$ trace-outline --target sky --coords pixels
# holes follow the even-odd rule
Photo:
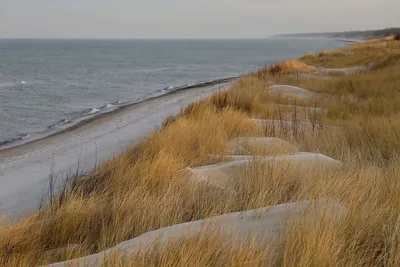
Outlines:
[[[275,34],[290,33],[380,29],[391,26],[400,28],[400,0],[0,0],[0,38],[264,38]]]

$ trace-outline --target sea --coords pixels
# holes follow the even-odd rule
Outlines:
[[[306,53],[339,48],[347,45],[337,40],[324,38],[297,39],[287,38],[268,38],[253,40],[248,39],[231,40],[72,40],[0,39],[0,149],[25,143],[57,132],[72,126],[81,121],[105,112],[111,112],[121,106],[143,101],[194,85],[230,77],[235,77],[253,72],[264,66],[286,60],[300,57]]]

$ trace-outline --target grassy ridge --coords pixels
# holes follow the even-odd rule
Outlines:
[[[307,55],[297,61],[292,61],[265,68],[254,74],[243,78],[228,91],[191,105],[175,117],[166,120],[162,129],[156,131],[137,145],[128,149],[120,155],[107,161],[89,174],[73,177],[67,190],[62,194],[55,196],[49,205],[35,215],[11,225],[0,225],[0,264],[7,266],[27,266],[67,260],[101,251],[123,241],[162,227],[231,212],[252,209],[280,203],[329,197],[339,200],[349,208],[349,214],[344,222],[331,222],[321,215],[311,222],[299,220],[287,233],[281,253],[275,258],[270,258],[268,246],[253,245],[245,248],[226,244],[222,236],[209,236],[180,240],[152,251],[144,250],[123,263],[117,255],[103,264],[107,266],[127,264],[133,266],[267,266],[271,264],[282,266],[400,266],[400,260],[400,122],[399,118],[400,104],[400,42],[391,39],[376,40],[338,50]],[[208,154],[227,155],[229,151],[229,139],[239,136],[276,136],[291,142],[298,150],[322,153],[344,162],[346,167],[332,174],[311,168],[301,173],[292,165],[252,163],[235,183],[236,195],[193,181],[183,169],[215,163],[216,159],[209,159]],[[248,118],[258,118],[299,121],[313,121],[321,125],[335,126],[336,131],[326,127],[322,131],[262,128],[250,122]],[[336,75],[327,80],[315,77],[297,80],[295,73],[313,73],[309,66],[328,67],[349,67],[374,63],[372,69],[353,76]],[[271,84],[292,84],[319,94],[309,99],[289,98],[268,89]],[[329,111],[324,114],[280,108],[277,104],[284,104],[325,108]]]

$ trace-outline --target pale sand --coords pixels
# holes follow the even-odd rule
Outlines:
[[[306,80],[311,79],[324,80],[328,80],[332,78],[328,76],[321,76],[316,74],[300,73],[294,73],[289,75],[295,79]]]
[[[274,129],[278,131],[281,130],[289,130],[294,128],[298,130],[321,130],[325,127],[326,128],[335,128],[331,126],[322,126],[318,123],[313,124],[313,123],[306,121],[299,121],[295,122],[288,120],[273,120],[255,119],[251,119],[251,121],[260,126],[265,127],[268,129]]]
[[[356,75],[362,72],[364,72],[370,70],[373,66],[372,62],[371,64],[370,64],[366,66],[360,66],[345,68],[329,68],[321,69],[313,73],[313,74],[318,75],[343,75],[348,76],[352,75]]]
[[[288,142],[282,139],[274,137],[237,137],[230,140],[229,145],[229,154],[236,155],[242,155],[251,154],[262,155],[281,154],[298,151],[296,147]]]
[[[92,170],[96,163],[103,161],[127,148],[130,144],[135,143],[159,126],[170,115],[178,114],[182,108],[195,101],[200,100],[217,92],[230,88],[232,82],[223,84],[179,91],[141,103],[128,106],[111,113],[103,115],[55,135],[17,147],[0,151],[0,216],[8,215],[10,220],[26,214],[36,209],[43,194],[48,187],[48,175],[52,172],[59,177],[66,175],[68,171],[76,171],[78,164],[82,171]],[[56,186],[60,186],[62,180],[58,178]]]
[[[48,265],[50,267],[73,266],[99,266],[104,259],[113,257],[113,253],[118,253],[119,257],[125,258],[138,252],[140,248],[150,248],[156,245],[168,245],[168,242],[182,238],[188,239],[197,235],[214,235],[218,233],[224,234],[229,242],[238,246],[244,246],[250,243],[255,243],[265,246],[271,245],[277,247],[281,242],[287,228],[295,220],[304,215],[311,220],[320,213],[324,214],[332,220],[341,220],[347,215],[347,209],[335,200],[327,199],[320,199],[322,200],[300,202],[271,206],[254,210],[232,213],[197,221],[175,225],[146,233],[140,236],[122,243],[114,247],[97,254],[69,261]]]
[[[315,107],[298,106],[294,105],[283,105],[279,104],[276,106],[281,109],[287,111],[294,111],[296,110],[301,113],[312,113],[325,114],[325,116],[328,112],[328,109],[325,108]]]
[[[299,97],[300,98],[309,98],[313,96],[313,92],[312,94],[311,92],[299,87],[288,85],[274,85],[269,87],[272,92],[282,93],[283,95]]]
[[[322,154],[311,153],[307,152],[296,152],[298,153],[269,156],[253,156],[239,155],[225,156],[224,158],[233,161],[229,162],[216,164],[194,168],[187,168],[188,171],[193,179],[196,180],[207,183],[218,188],[225,189],[231,189],[235,182],[235,180],[245,173],[247,167],[254,161],[269,164],[286,166],[290,166],[298,171],[305,172],[311,169],[314,170],[321,170],[334,171],[342,167],[343,163],[339,161]],[[213,156],[218,160],[218,155]]]

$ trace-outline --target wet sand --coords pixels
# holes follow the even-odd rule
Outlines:
[[[105,160],[118,153],[147,135],[157,127],[170,115],[178,114],[180,110],[192,102],[200,100],[217,92],[228,89],[232,85],[233,79],[219,81],[220,84],[204,84],[175,91],[166,95],[148,100],[144,102],[125,106],[115,111],[97,116],[65,130],[44,138],[16,147],[0,150],[0,216],[9,215],[8,219],[14,219],[28,214],[39,206],[40,200],[46,192],[49,182],[49,175],[52,174],[60,182],[69,171],[76,171],[77,167],[82,171],[87,171],[93,168],[95,164]]]

